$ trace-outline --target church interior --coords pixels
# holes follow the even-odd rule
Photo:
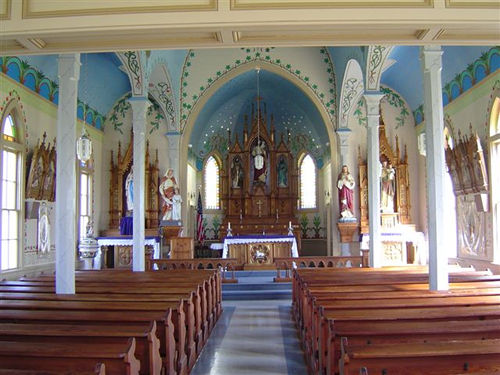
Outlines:
[[[0,211],[0,374],[62,373],[221,374],[419,374],[500,373],[500,138],[500,7],[497,1],[426,0],[362,1],[229,0],[159,1],[89,1],[64,4],[39,0],[0,0]]]

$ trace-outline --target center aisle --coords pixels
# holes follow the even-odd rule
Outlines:
[[[215,375],[262,374],[307,374],[307,370],[297,334],[291,315],[291,300],[248,300],[246,301],[223,301],[223,312],[191,374],[200,375],[211,374]]]

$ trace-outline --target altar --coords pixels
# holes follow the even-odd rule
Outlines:
[[[298,257],[298,251],[297,242],[295,236],[271,235],[251,235],[245,236],[224,237],[222,258],[236,258],[244,269],[265,269],[274,268],[274,258],[279,257]]]
[[[104,237],[98,237],[96,238],[99,248],[99,252],[97,258],[100,260],[102,254],[104,261],[102,265],[97,262],[95,268],[110,268],[112,263],[113,268],[132,268],[132,257],[133,237],[129,235],[120,235],[122,236]],[[156,258],[160,258],[160,236],[146,236],[144,241],[146,258],[151,257]],[[114,250],[110,252],[110,248]]]
[[[380,235],[382,244],[383,254],[382,266],[396,266],[410,264],[420,264],[422,265],[427,263],[426,255],[427,253],[426,243],[424,233],[413,231],[402,231],[398,232],[387,232]],[[369,234],[361,234],[360,245],[360,250],[369,250]]]

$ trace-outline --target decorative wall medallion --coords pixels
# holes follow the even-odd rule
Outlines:
[[[486,237],[485,228],[486,219],[485,217],[486,213],[477,211],[474,196],[470,194],[468,195],[457,196],[457,214],[458,244],[459,256],[484,258],[486,255]]]
[[[254,245],[251,245],[250,255],[251,257],[251,262],[261,264],[268,263],[270,252],[268,245],[264,244],[258,244]]]
[[[49,214],[49,210],[46,203],[42,202],[39,208],[38,234],[38,250],[43,253],[50,251],[50,231]]]

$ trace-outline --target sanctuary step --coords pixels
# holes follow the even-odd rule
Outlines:
[[[291,283],[274,283],[273,279],[276,275],[276,271],[235,271],[237,280],[238,278],[238,283],[234,284],[222,284],[222,298],[224,301],[233,300],[272,300],[277,299],[284,300],[291,299],[292,291]]]

